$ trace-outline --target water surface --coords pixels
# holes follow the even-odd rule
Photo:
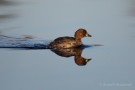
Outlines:
[[[57,1],[39,0],[41,1],[31,0],[27,1],[25,0],[15,1],[17,0],[6,1],[2,0],[5,2],[0,1],[0,34],[3,35],[13,36],[20,35],[30,35],[35,37],[39,40],[52,40],[60,36],[73,36],[75,31],[79,28],[84,28],[94,37],[90,38],[84,38],[83,43],[87,45],[96,44],[101,44],[105,46],[96,46],[87,48],[83,50],[81,56],[87,58],[92,58],[86,65],[82,66],[76,64],[74,60],[74,56],[70,57],[62,57],[57,55],[48,49],[25,50],[19,49],[0,49],[0,90],[46,90],[44,89],[52,90],[56,89],[59,90],[63,89],[66,90],[88,90],[92,89],[111,90],[135,90],[135,74],[134,70],[135,58],[134,54],[135,54],[135,18],[134,14],[135,8],[135,2],[132,0],[101,0],[103,1],[95,0],[83,0],[75,1],[77,0],[69,1]]]

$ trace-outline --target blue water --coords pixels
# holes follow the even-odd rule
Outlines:
[[[92,37],[90,38],[83,38],[82,40],[85,45],[100,44],[104,46],[95,46],[83,49],[81,55],[81,57],[88,59],[91,59],[86,65],[82,66],[77,65],[75,62],[74,56],[68,57],[63,57],[59,56],[50,50],[48,49],[33,49],[29,50],[25,49],[16,49],[0,48],[0,90],[55,90],[84,90],[96,89],[105,90],[135,90],[135,74],[134,70],[135,66],[135,46],[135,29],[134,25],[135,21],[134,8],[135,2],[132,0],[101,0],[103,1],[95,0],[91,0],[75,1],[77,0],[69,1],[52,1],[44,0],[46,1],[38,0],[28,0],[30,1],[23,0],[18,1],[16,0],[9,2],[4,3],[0,2],[0,35],[4,35],[16,37],[16,35],[20,36],[27,35],[33,36],[39,40],[46,40],[50,41],[60,36],[74,36],[74,32],[79,28],[85,28]],[[4,43],[0,39],[0,45]]]

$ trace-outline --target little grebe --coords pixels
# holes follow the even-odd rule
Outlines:
[[[59,37],[57,38],[49,44],[49,48],[55,49],[58,48],[68,48],[81,47],[82,45],[82,41],[80,40],[84,37],[92,37],[92,36],[88,34],[86,30],[81,28],[82,29],[79,29],[75,32],[74,37],[67,37],[69,36],[63,37]]]

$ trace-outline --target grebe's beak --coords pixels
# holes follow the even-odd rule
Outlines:
[[[93,59],[91,58],[89,59],[85,59],[85,62],[88,62]]]
[[[86,34],[85,36],[87,37],[91,37],[93,36],[87,33]]]

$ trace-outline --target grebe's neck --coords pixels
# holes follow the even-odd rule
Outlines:
[[[78,44],[78,45],[82,45],[82,40],[80,39],[75,38],[75,39]]]

